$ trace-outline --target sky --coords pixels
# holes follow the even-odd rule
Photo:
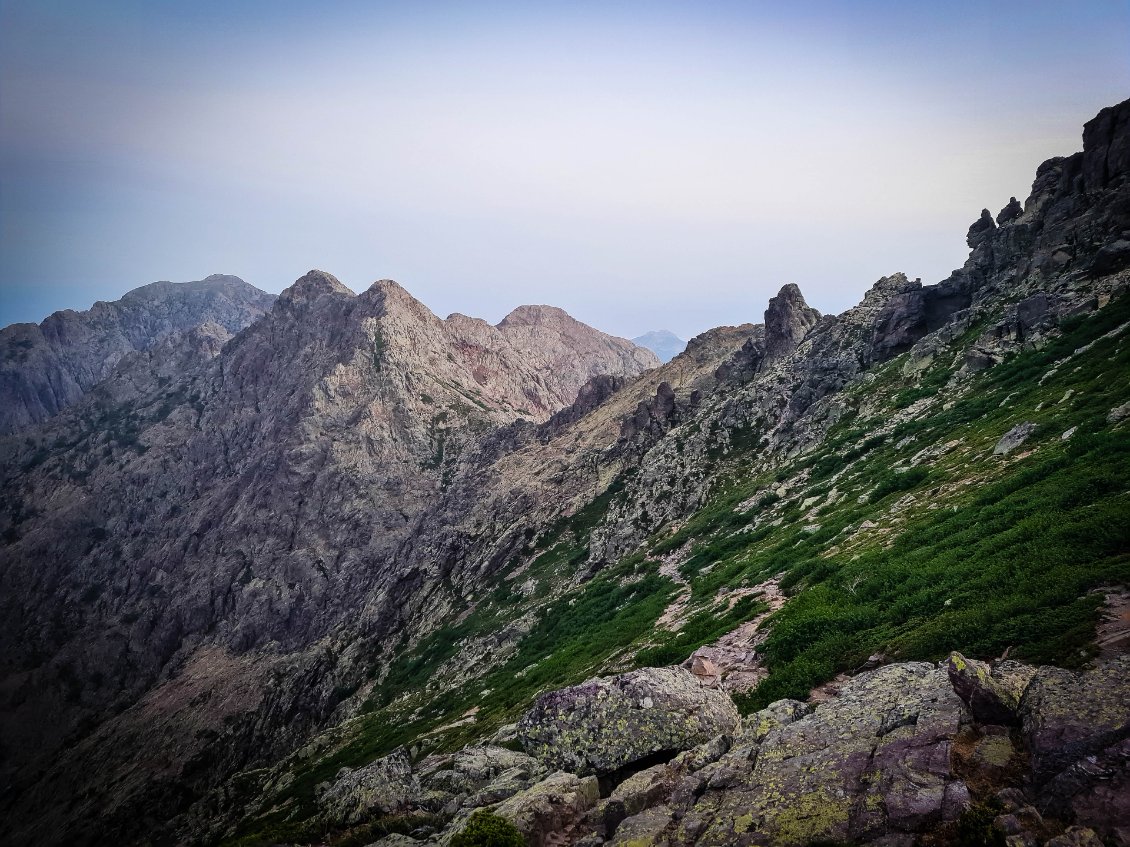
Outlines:
[[[394,278],[441,316],[456,311],[497,321],[519,303],[550,303],[603,330],[629,337],[665,327],[686,339],[712,326],[760,320],[768,298],[787,282],[797,282],[811,305],[833,314],[853,305],[878,277],[899,271],[933,284],[966,260],[965,232],[984,206],[995,213],[1013,196],[1025,198],[1039,162],[1081,149],[1081,126],[1103,107],[1130,97],[1130,2],[711,2],[290,2],[0,0],[0,324],[39,320],[58,308],[83,309],[155,280],[187,281],[227,272],[276,293],[313,267],[331,272],[358,292],[379,278]]]

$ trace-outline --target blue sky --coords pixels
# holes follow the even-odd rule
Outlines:
[[[878,276],[900,270],[934,283],[965,260],[964,230],[985,205],[995,213],[1013,195],[1025,197],[1038,162],[1079,149],[1082,122],[1130,93],[1130,3],[1070,3],[547,3],[23,2],[0,0],[0,323],[41,319],[56,308],[83,308],[154,280],[231,273],[276,292],[314,266],[332,272],[357,291],[383,276],[397,279],[441,316],[455,310],[496,320],[520,302],[558,304],[589,323],[624,336],[663,327],[687,337],[714,325],[759,320],[766,301],[784,282],[797,282],[815,307],[835,313],[853,304]]]

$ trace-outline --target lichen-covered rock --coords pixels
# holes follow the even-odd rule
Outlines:
[[[1071,826],[1063,833],[1047,841],[1045,847],[1103,847],[1103,842],[1094,831],[1085,827]]]
[[[318,803],[327,821],[335,825],[350,826],[377,815],[396,813],[409,808],[422,793],[420,784],[412,770],[406,751],[402,748],[359,769],[342,768],[332,784],[318,794]]]
[[[993,668],[983,662],[968,659],[958,652],[952,652],[947,663],[949,679],[955,691],[978,721],[988,724],[1010,725],[1019,721],[1017,710],[1023,692],[1036,669],[1016,662],[1004,662]]]
[[[950,742],[967,713],[952,689],[944,671],[925,663],[886,666],[852,679],[838,696],[797,720],[772,728],[760,743],[753,766],[733,760],[737,747],[717,762],[717,766],[734,766],[726,781],[713,782],[679,827],[681,842],[709,845],[759,844],[800,845],[819,840],[846,841],[872,839],[890,832],[923,832],[957,816],[969,796],[951,769]]]
[[[993,451],[994,456],[1006,455],[1016,449],[1026,441],[1036,429],[1037,425],[1032,422],[1024,422],[1012,428],[1000,438]]]
[[[595,806],[599,799],[599,786],[596,777],[581,777],[558,771],[526,790],[500,803],[495,809],[496,813],[512,821],[532,847],[540,847],[547,843],[547,837],[572,827],[582,818],[584,814]]]
[[[771,730],[795,722],[812,712],[812,705],[795,700],[785,699],[774,702],[746,719],[743,723],[743,729],[736,743],[762,742]]]
[[[671,762],[672,766],[680,773],[693,773],[716,761],[728,752],[731,748],[733,741],[730,736],[720,735],[711,740],[679,754]]]
[[[1032,680],[1021,702],[1024,735],[1031,753],[1033,778],[1038,788],[1037,802],[1042,811],[1093,829],[1118,843],[1130,843],[1130,655],[1123,655],[1080,674],[1048,666],[1039,670]]]
[[[720,735],[734,733],[741,724],[737,709],[727,693],[705,687],[692,674],[681,668],[647,668],[609,678],[592,679],[577,686],[543,694],[519,722],[519,736],[527,751],[550,766],[581,774],[608,773],[652,755],[684,751]]]
[[[1033,773],[1037,783],[1043,783],[1082,757],[1099,751],[1130,734],[1130,655],[1123,655],[1081,674],[1054,667],[1041,667],[1033,677],[1020,703],[1023,731],[1031,752]]]
[[[623,821],[612,838],[606,843],[623,847],[657,847],[668,843],[664,835],[673,823],[670,809],[660,806],[639,813]]]
[[[614,834],[622,821],[659,804],[670,796],[676,784],[677,771],[673,766],[660,764],[631,775],[613,789],[609,797],[601,802],[594,811],[592,817],[597,825],[603,828],[606,835]]]

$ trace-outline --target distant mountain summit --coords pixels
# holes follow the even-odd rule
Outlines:
[[[632,340],[634,344],[648,349],[655,353],[664,364],[671,360],[685,349],[687,343],[668,330],[657,330],[648,332]]]
[[[131,353],[150,350],[170,336],[211,323],[234,335],[270,309],[275,297],[234,276],[216,274],[199,281],[180,283],[156,282],[134,289],[115,302],[98,301],[89,310],[78,312],[69,309],[55,312],[39,324],[19,323],[0,329],[0,434],[13,432],[48,418],[79,401],[90,388],[110,375],[122,358]]]

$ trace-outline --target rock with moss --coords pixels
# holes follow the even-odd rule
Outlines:
[[[489,794],[505,794],[484,802],[495,802],[529,786],[545,775],[546,770],[538,761],[525,754],[493,745],[480,747],[468,747],[445,759],[443,766],[429,771],[422,781],[426,787],[456,795],[471,795],[485,790]]]
[[[1130,655],[1123,655],[1086,672],[1078,673],[1055,667],[1042,667],[1033,677],[1020,703],[1024,735],[1031,751],[1033,773],[1037,783],[1043,783],[1082,757],[1096,753],[1130,734]]]
[[[673,792],[679,772],[674,765],[659,764],[630,776],[614,788],[608,798],[602,801],[590,816],[607,837],[616,833],[621,822],[665,801]]]
[[[968,802],[968,790],[952,771],[950,756],[951,740],[968,714],[950,686],[945,671],[924,663],[885,666],[847,682],[838,697],[816,707],[811,713],[770,729],[756,750],[755,761],[736,761],[737,747],[716,763],[729,771],[720,770],[679,828],[681,842],[708,845],[757,844],[802,845],[818,841],[868,841],[890,833],[925,832],[957,817]]]
[[[333,783],[319,791],[317,800],[325,819],[333,825],[352,826],[376,816],[402,812],[414,806],[423,793],[405,750],[400,749],[359,769],[342,768]]]
[[[1031,753],[1033,778],[1038,787],[1037,804],[1042,812],[1097,831],[1099,835],[1123,844],[1130,833],[1130,655],[1123,655],[1081,673],[1048,667],[1038,670],[1021,701],[1024,737]]]
[[[950,654],[947,666],[949,679],[955,691],[967,706],[978,721],[988,724],[1010,725],[1019,722],[1017,711],[1021,697],[1036,669],[1018,662],[1006,661],[992,667],[983,662],[967,658],[957,651]]]
[[[721,734],[733,734],[740,726],[740,716],[728,693],[705,687],[693,674],[679,667],[648,668],[608,678],[593,679],[577,686],[543,694],[519,722],[519,736],[528,752],[549,765],[580,774],[609,773],[653,756],[674,755],[708,741]]]
[[[571,829],[591,809],[597,804],[600,795],[598,780],[594,777],[579,777],[570,773],[557,772],[531,787],[497,805],[495,809],[496,813],[512,822],[525,838],[529,847],[542,847],[553,834]]]
[[[668,844],[667,832],[673,827],[674,823],[670,809],[664,806],[643,811],[623,821],[611,839],[606,843],[620,847],[657,847]]]
[[[449,842],[450,847],[525,847],[525,840],[515,825],[504,817],[486,809],[480,809],[471,815],[467,823]]]

